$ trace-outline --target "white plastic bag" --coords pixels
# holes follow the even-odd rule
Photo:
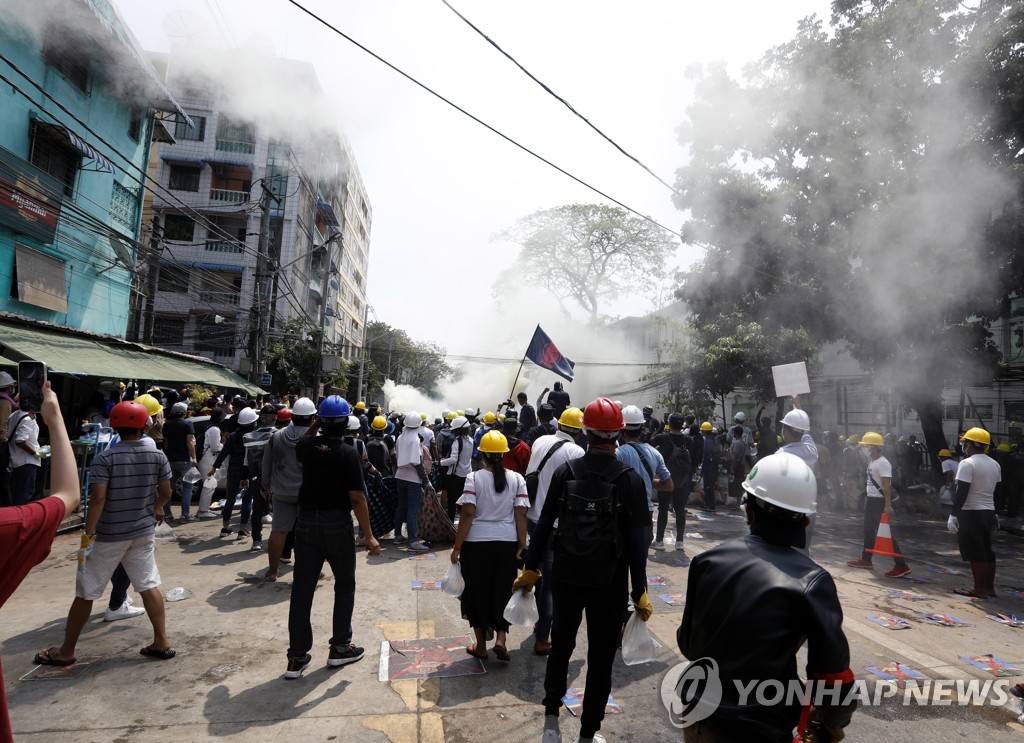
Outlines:
[[[939,504],[946,506],[952,506],[954,501],[954,493],[952,488],[944,485],[939,492]]]
[[[181,478],[183,482],[189,483],[193,484],[203,479],[203,477],[198,468],[193,466],[187,472],[183,474]]]
[[[465,586],[465,582],[462,575],[460,563],[455,563],[450,566],[442,582],[442,591],[446,594],[453,597],[459,597],[463,593]]]
[[[172,528],[165,522],[162,522],[156,526],[154,535],[156,540],[175,540],[176,536]]]
[[[653,638],[650,633],[645,622],[640,617],[637,612],[633,612],[626,624],[621,646],[623,662],[627,665],[636,665],[654,661],[656,656],[656,649]]]
[[[513,591],[512,595],[505,608],[503,614],[504,619],[514,626],[531,627],[539,621],[539,612],[534,591],[527,592],[526,589],[518,589]]]

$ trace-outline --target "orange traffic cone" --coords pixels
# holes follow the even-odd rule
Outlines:
[[[878,529],[874,548],[865,551],[879,555],[897,558],[903,556],[895,551],[888,514],[882,513]]]

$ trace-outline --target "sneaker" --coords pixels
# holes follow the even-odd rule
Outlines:
[[[311,657],[308,653],[303,656],[294,658],[289,658],[287,669],[284,675],[285,679],[296,679],[300,677],[302,673],[311,663]]]
[[[219,516],[212,511],[206,510],[208,511],[201,511],[196,514],[196,520],[204,520],[215,519]]]
[[[871,561],[862,559],[848,560],[846,564],[850,567],[872,570],[873,566]]]
[[[262,550],[262,541],[254,541],[249,551],[252,552],[258,552]]]
[[[331,645],[327,665],[331,667],[338,667],[358,661],[364,656],[364,648],[350,644],[344,650],[340,650]]]
[[[911,569],[908,564],[903,566],[896,566],[891,570],[886,572],[884,575],[891,578],[897,578],[911,574]]]
[[[182,522],[188,522],[195,521],[197,518],[189,514],[182,514],[179,520]]]
[[[394,544],[403,544],[407,542],[408,541],[407,537],[401,535],[397,535],[393,540]]]
[[[237,537],[238,539],[242,539],[246,538],[250,536],[250,534],[247,530],[241,529],[238,533]]]
[[[231,528],[225,527],[220,530],[220,535],[223,536],[230,535],[233,533]]]
[[[107,609],[104,614],[104,622],[110,622],[140,616],[146,612],[142,607],[133,607],[129,598],[116,610]]]
[[[289,564],[292,562],[292,558],[290,554],[288,555],[284,555],[280,558],[280,562],[283,564]]]
[[[685,546],[683,541],[679,540],[677,540],[675,546],[675,550],[678,551],[683,551],[685,550]]]
[[[409,544],[407,549],[412,552],[423,552],[428,551],[429,547],[421,541],[417,541]]]
[[[655,550],[661,551],[665,550],[665,546],[664,541],[660,540],[652,541],[651,547]]]

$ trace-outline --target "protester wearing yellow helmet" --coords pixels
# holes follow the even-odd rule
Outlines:
[[[894,513],[892,485],[892,465],[882,453],[884,439],[879,433],[869,432],[864,434],[860,441],[860,445],[868,450],[870,459],[866,472],[866,496],[863,526],[864,545],[861,558],[847,561],[847,566],[871,570],[873,569],[872,559],[876,538],[879,532],[879,526],[883,513],[891,517]],[[902,556],[894,535],[890,539],[895,563],[892,570],[885,573],[886,577],[897,578],[910,574],[911,569]],[[888,530],[891,535],[891,524]]]
[[[998,521],[994,496],[996,488],[1002,479],[1000,465],[987,454],[992,441],[989,432],[976,426],[964,433],[960,440],[967,456],[959,464],[956,475],[956,489],[951,513],[947,523],[948,530],[956,535],[962,559],[970,563],[973,579],[973,587],[956,589],[955,593],[972,598],[988,598],[996,595],[994,584],[996,568],[996,559],[991,538],[998,527]]]

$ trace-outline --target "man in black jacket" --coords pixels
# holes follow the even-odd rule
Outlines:
[[[716,666],[721,684],[721,701],[713,711],[708,704],[684,731],[687,743],[713,743],[737,741],[793,742],[793,729],[807,723],[808,706],[803,708],[788,693],[773,707],[756,703],[756,682],[777,681],[785,685],[797,682],[796,653],[807,640],[807,678],[822,686],[811,691],[815,707],[808,726],[817,742],[841,741],[856,705],[849,700],[854,678],[850,667],[849,646],[842,629],[842,611],[831,575],[796,549],[804,547],[807,516],[816,510],[817,485],[812,470],[798,457],[782,452],[760,459],[743,483],[750,536],[728,541],[693,558],[689,571],[685,611],[677,635],[678,647],[691,662],[701,659]]]

